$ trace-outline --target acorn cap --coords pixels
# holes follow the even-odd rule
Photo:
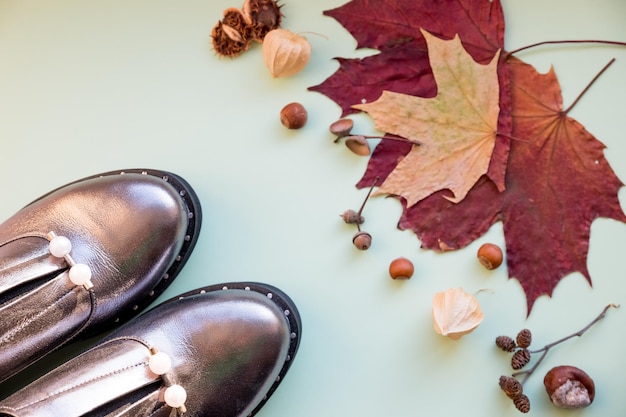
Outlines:
[[[344,137],[348,135],[351,131],[354,125],[353,119],[343,118],[345,119],[340,119],[332,123],[329,128],[330,132],[338,137]]]
[[[361,135],[349,135],[351,136],[346,136],[345,141],[345,145],[354,153],[360,156],[365,156],[370,155],[371,151],[369,144],[365,137]]]

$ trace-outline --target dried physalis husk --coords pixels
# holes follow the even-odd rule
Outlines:
[[[242,8],[243,13],[251,24],[254,31],[253,38],[261,43],[269,32],[280,27],[282,16],[280,9],[283,6],[279,6],[275,0],[246,0]]]
[[[465,292],[460,288],[456,289],[451,289],[435,294],[432,305],[432,312],[434,323],[434,328],[437,333],[451,338],[455,340],[473,331],[483,320],[483,314],[477,299],[472,295]]]
[[[263,56],[266,67],[268,68],[273,77],[287,77],[295,74],[299,72],[305,67],[309,60],[311,52],[311,47],[306,38],[302,36],[285,29],[275,29],[267,34],[263,43]]]
[[[213,48],[219,55],[233,57],[240,54],[248,49],[253,38],[253,28],[241,10],[234,8],[229,8],[224,11],[224,16],[222,20],[217,23],[212,32],[212,38]]]

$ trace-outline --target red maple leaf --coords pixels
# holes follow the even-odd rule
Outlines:
[[[500,0],[398,0],[391,2],[376,0],[354,0],[338,8],[323,12],[339,21],[356,38],[358,47],[376,49],[381,52],[373,56],[360,59],[337,58],[340,68],[321,84],[309,88],[327,96],[340,105],[344,115],[355,112],[352,105],[375,101],[385,90],[427,98],[437,96],[437,87],[429,64],[426,42],[421,32],[421,28],[440,38],[449,40],[458,34],[464,47],[477,63],[486,64],[504,47],[504,18]],[[511,132],[511,112],[501,110],[498,122],[498,130],[502,135],[496,143],[490,165],[488,175],[500,190],[504,190],[504,179],[509,148],[509,136]],[[510,108],[508,67],[499,64],[498,71],[501,92],[500,103],[502,109]]]
[[[545,294],[550,295],[561,278],[573,272],[579,272],[591,283],[587,262],[591,223],[595,218],[604,217],[626,222],[626,218],[620,206],[617,193],[622,184],[609,165],[603,154],[605,146],[563,110],[560,87],[554,72],[540,74],[531,66],[513,58],[510,61],[512,80],[513,131],[515,137],[529,139],[512,141],[506,180],[506,191],[500,192],[484,176],[458,205],[441,198],[441,192],[432,195],[404,212],[399,223],[400,228],[414,230],[425,248],[444,250],[461,248],[484,234],[495,221],[503,221],[509,276],[519,280],[526,294],[529,313],[537,297]]]
[[[506,175],[502,184],[493,179],[493,170],[479,180],[463,201],[455,204],[442,197],[447,191],[439,191],[407,209],[403,200],[404,209],[398,227],[415,231],[423,247],[437,250],[449,250],[463,247],[482,235],[497,221],[503,221],[509,276],[518,280],[526,293],[529,314],[538,296],[550,294],[561,279],[572,272],[580,272],[591,284],[591,279],[586,265],[591,222],[596,218],[604,217],[626,222],[617,197],[618,190],[623,185],[612,170],[603,154],[604,145],[589,133],[563,110],[560,86],[554,73],[540,74],[531,66],[504,54],[498,72],[501,88],[511,95],[501,93],[499,131],[506,132],[506,123],[512,122],[511,136],[520,140],[498,142],[508,151],[508,169],[506,155],[495,152],[493,162],[500,157],[498,165]],[[444,3],[447,7],[435,14],[437,23],[447,19],[439,28],[454,26],[469,53],[476,50],[477,38],[469,35],[470,42],[463,38],[467,26],[474,27],[469,33],[489,33],[482,25],[494,25],[503,30],[503,20],[498,2],[473,1],[471,6],[484,11],[471,13],[463,1],[420,1],[416,9],[411,9],[412,1],[397,1],[394,8],[385,3],[380,4],[398,15],[396,19],[385,15],[385,22],[404,22],[401,30],[405,32],[408,20],[432,30],[427,24],[433,9]],[[321,85],[313,88],[327,95],[339,103],[361,101],[362,91],[353,96],[332,83],[362,76],[376,99],[384,87],[376,85],[376,75],[368,73],[368,61],[345,60],[334,76]],[[373,152],[365,174],[357,186],[369,187],[377,176],[383,181],[412,146],[400,141],[382,140]],[[356,0],[341,8],[328,12],[349,28],[362,46],[373,42],[383,46],[377,59],[386,60],[386,45],[377,33],[369,34],[369,24],[357,26],[344,9],[352,4],[349,13],[381,15],[371,9],[379,3]],[[412,68],[423,68],[407,56],[404,64],[396,61],[394,67],[406,66],[403,70],[410,74]],[[424,95],[428,83],[420,79]],[[498,13],[484,13],[487,6]],[[421,55],[414,55],[418,62],[426,59]],[[421,93],[397,90],[409,94]]]

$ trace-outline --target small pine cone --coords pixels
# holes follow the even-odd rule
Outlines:
[[[511,359],[511,365],[514,370],[518,370],[524,367],[530,361],[531,357],[529,350],[525,349],[520,349],[515,352]]]
[[[499,382],[500,387],[505,393],[509,398],[514,399],[520,396],[523,392],[523,386],[516,378],[508,376],[501,376]]]
[[[511,337],[507,336],[498,336],[495,341],[496,345],[501,349],[504,351],[509,352],[513,352],[517,346],[515,342]]]
[[[528,348],[530,345],[532,341],[532,334],[530,330],[528,329],[523,329],[517,334],[516,341],[517,341],[517,345],[522,348]]]
[[[530,410],[530,401],[528,397],[524,394],[523,394],[513,399],[514,406],[515,404],[516,409],[522,413],[528,413]]]

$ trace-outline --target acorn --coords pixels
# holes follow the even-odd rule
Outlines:
[[[367,250],[371,246],[372,238],[370,234],[361,230],[354,235],[353,239],[353,243],[356,248],[360,250]]]
[[[344,211],[341,216],[344,222],[348,224],[359,224],[357,225],[363,224],[365,220],[363,216],[358,212],[354,210],[350,209],[345,211]]]

